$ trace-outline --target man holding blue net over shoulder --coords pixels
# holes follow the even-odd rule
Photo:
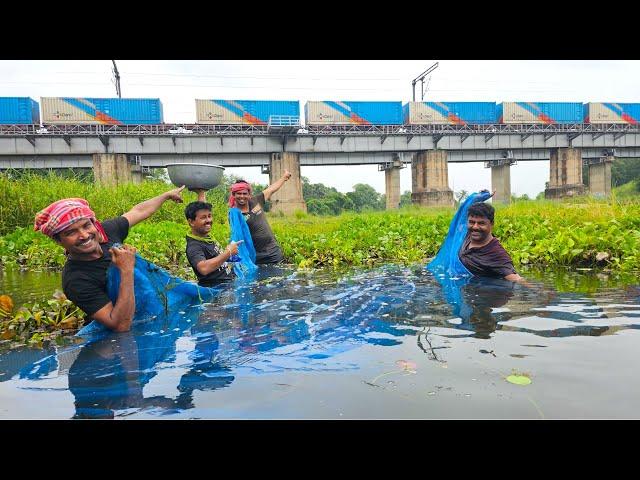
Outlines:
[[[168,200],[182,203],[182,186],[135,205],[132,209],[118,217],[99,222],[85,199],[77,198],[66,198],[53,203],[35,215],[34,229],[50,237],[65,249],[67,257],[62,273],[63,290],[66,296],[85,312],[87,316],[106,328],[119,332],[129,331],[138,305],[143,306],[143,295],[136,295],[136,291],[144,287],[144,280],[138,273],[138,283],[134,282],[136,270],[143,261],[137,260],[135,248],[122,244],[128,235],[130,228],[154,214]],[[138,308],[139,314],[143,308]]]
[[[459,208],[451,222],[448,234],[436,257],[426,267],[436,275],[456,278],[461,277],[469,277],[473,275],[504,279],[515,282],[525,281],[516,271],[511,258],[499,241],[492,233],[495,210],[493,206],[483,202],[494,195],[486,190],[482,190],[469,196]]]
[[[198,194],[198,200],[187,205],[185,209],[185,215],[191,229],[186,238],[186,256],[198,280],[199,285],[209,287],[232,281],[235,277],[232,265],[233,257],[238,255],[238,245],[244,241],[232,241],[224,248],[211,236],[212,216],[212,205],[206,202],[205,190],[195,190]]]
[[[237,235],[238,227],[244,223],[240,221],[236,222],[234,217],[241,215],[246,223],[255,251],[254,263],[259,265],[264,264],[277,264],[283,262],[284,258],[281,248],[277,242],[265,215],[264,208],[265,203],[270,200],[271,196],[281,188],[291,177],[291,173],[285,169],[283,176],[257,195],[252,195],[252,186],[244,180],[239,180],[230,187],[230,194],[229,201],[232,235]]]

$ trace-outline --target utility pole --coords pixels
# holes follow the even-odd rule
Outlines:
[[[422,82],[421,83],[421,102],[424,98],[424,81],[425,77],[431,73],[437,68],[438,68],[439,62],[437,62],[431,66],[412,81],[413,99],[415,103],[415,86],[418,81]],[[427,86],[428,89],[428,83]]]
[[[112,71],[114,75],[114,82],[116,87],[116,91],[119,99],[121,97],[120,76],[116,65],[115,60],[112,60],[113,65],[113,69]]]

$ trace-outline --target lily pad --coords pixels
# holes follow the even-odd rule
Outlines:
[[[513,384],[520,385],[528,385],[532,383],[531,379],[528,376],[512,374],[507,377],[506,378],[507,381]]]

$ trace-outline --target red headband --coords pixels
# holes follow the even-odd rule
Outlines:
[[[76,222],[83,219],[90,219],[98,231],[99,235],[98,242],[103,243],[108,240],[105,232],[86,200],[79,198],[66,198],[53,203],[36,214],[34,224],[34,231],[40,231],[47,236],[52,237],[61,232]]]

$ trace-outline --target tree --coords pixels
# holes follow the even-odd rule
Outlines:
[[[411,195],[412,191],[407,191],[403,192],[400,198],[400,207],[410,206],[412,204]]]
[[[618,158],[613,162],[611,171],[612,181],[612,186],[617,186],[622,185],[634,180],[640,180],[640,158]]]
[[[150,180],[157,180],[162,181],[166,183],[170,183],[170,179],[168,174],[168,170],[165,168],[152,168],[149,173],[144,177]]]
[[[460,205],[469,196],[469,192],[463,189],[455,193],[454,197],[456,206]]]
[[[374,188],[367,184],[356,184],[353,191],[346,194],[350,199],[352,201],[356,211],[360,212],[366,210],[384,210],[385,205],[381,195]]]

